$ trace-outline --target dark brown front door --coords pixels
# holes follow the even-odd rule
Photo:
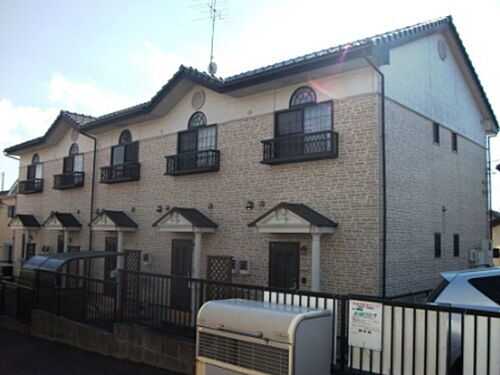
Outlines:
[[[116,277],[113,277],[112,272],[114,270],[117,268],[117,257],[106,257],[104,267],[104,281],[116,281]],[[117,237],[105,237],[105,252],[117,252]],[[106,284],[104,293],[109,296],[114,296],[116,289],[114,285]]]
[[[35,255],[36,249],[36,244],[34,243],[30,243],[26,245],[26,259],[29,259]]]
[[[63,235],[59,235],[57,238],[57,253],[63,253],[64,251],[64,237]]]
[[[295,289],[299,289],[299,253],[300,243],[296,242],[270,242],[269,263],[269,286],[278,288]]]
[[[191,277],[193,241],[189,240],[172,240],[171,276]],[[191,294],[189,282],[185,280],[172,278],[171,283],[171,297],[170,304],[172,308],[182,310],[190,310],[191,304]]]

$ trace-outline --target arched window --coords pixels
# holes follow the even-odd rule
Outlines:
[[[300,87],[293,93],[291,97],[289,106],[291,107],[301,105],[312,103],[316,103],[316,95],[314,91],[314,90],[309,87],[305,86],[301,86],[303,87]]]
[[[131,134],[129,130],[124,130],[120,135],[118,145],[112,147],[111,164],[114,166],[120,166],[131,163],[138,163],[138,142],[133,142]]]
[[[190,118],[188,124],[188,128],[196,128],[201,126],[205,126],[207,124],[207,120],[205,115],[201,112],[195,112]]]
[[[28,180],[37,179],[41,179],[42,177],[42,165],[40,162],[39,154],[35,153],[32,157],[32,161],[31,165],[28,165],[27,170],[27,178]]]
[[[79,153],[79,148],[77,144],[75,143],[73,143],[70,148],[69,151],[69,155],[71,156],[75,155]]]
[[[122,145],[127,144],[132,142],[132,138],[131,134],[129,130],[124,130],[120,135],[119,140],[119,144]]]
[[[83,155],[79,153],[79,148],[78,144],[74,143],[70,146],[69,155],[63,159],[63,173],[83,172]]]

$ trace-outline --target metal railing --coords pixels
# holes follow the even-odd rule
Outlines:
[[[25,180],[19,182],[18,189],[18,193],[21,194],[27,194],[38,193],[43,191],[43,184],[44,180],[42,179],[37,178],[33,179]]]
[[[422,303],[426,302],[427,298],[432,291],[432,289],[428,289],[420,291],[414,292],[387,297],[387,299],[394,301],[402,302],[417,303]]]
[[[197,151],[178,154],[176,155],[166,156],[166,175],[173,175],[171,176],[186,174],[191,174],[215,171],[219,171],[220,152],[217,150],[205,150],[201,151]]]
[[[31,323],[31,311],[33,307],[33,297],[34,289],[24,285],[20,285],[12,282],[4,281],[1,284],[0,300],[2,304],[0,310],[3,314],[27,324]]]
[[[262,163],[269,164],[276,164],[302,161],[329,158],[334,158],[338,157],[338,133],[331,131],[319,131],[321,132],[295,134],[262,141],[263,147],[263,158]]]
[[[136,181],[140,179],[140,163],[136,162],[130,162],[128,163],[120,164],[103,167],[101,167],[101,183],[114,183],[132,181]]]
[[[117,283],[112,281],[107,281],[97,280],[71,274],[67,274],[38,270],[36,277],[34,286],[35,292],[34,307],[76,321],[106,329],[112,329],[113,323],[118,321],[117,312]]]
[[[281,303],[320,308],[331,308],[333,303],[333,294],[302,291],[293,291],[253,285],[239,284],[148,273],[128,271],[121,271],[122,289],[122,317],[124,322],[137,324],[191,338],[195,338],[196,319],[199,308],[207,301],[234,298]]]
[[[84,172],[68,172],[60,174],[54,176],[53,188],[60,190],[84,186]]]

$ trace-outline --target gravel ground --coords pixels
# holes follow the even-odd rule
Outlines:
[[[91,375],[97,374],[116,375],[180,375],[175,373],[153,367],[124,360],[120,360],[81,350],[77,348],[58,343],[32,337],[19,335],[8,330],[0,329],[0,374],[17,375]]]

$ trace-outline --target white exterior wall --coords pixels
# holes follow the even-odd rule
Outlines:
[[[453,49],[447,41],[442,33],[437,33],[391,50],[390,55],[390,65],[383,66],[381,69],[386,78],[386,96],[443,125],[481,145],[485,145],[485,133],[481,121],[482,117],[463,75],[453,55]],[[439,57],[437,45],[440,39],[446,42],[447,48],[447,57],[444,62]]]

